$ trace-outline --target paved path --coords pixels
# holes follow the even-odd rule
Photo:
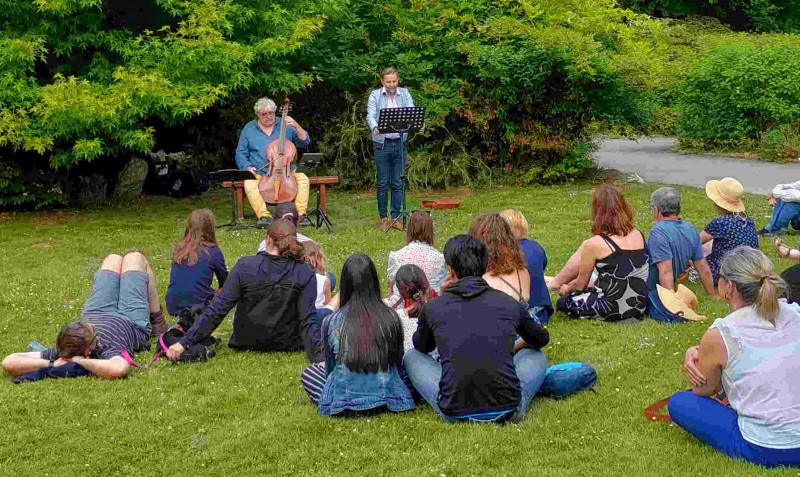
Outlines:
[[[719,156],[682,154],[671,152],[670,148],[676,143],[675,139],[667,138],[643,138],[638,140],[618,139],[604,140],[594,156],[597,166],[638,174],[644,181],[700,187],[704,187],[707,180],[729,176],[737,178],[744,185],[746,192],[767,195],[776,184],[792,182],[800,180],[800,163],[789,165]]]

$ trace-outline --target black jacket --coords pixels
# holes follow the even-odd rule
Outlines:
[[[520,398],[520,386],[513,361],[515,340],[517,334],[531,346],[538,349],[544,347],[549,341],[549,333],[534,321],[519,303],[506,294],[490,287],[486,281],[479,277],[464,277],[446,290],[442,295],[429,302],[421,311],[418,320],[418,328],[413,337],[414,347],[423,352],[429,352],[438,347],[442,368],[439,405],[445,414],[455,417],[479,413],[505,411],[517,408]]]
[[[313,269],[307,264],[288,257],[275,256],[262,252],[257,255],[241,258],[233,268],[222,289],[180,341],[183,346],[187,348],[207,336],[217,328],[232,307],[236,306],[229,347],[237,349],[263,351],[296,351],[304,349],[310,361],[321,361],[318,327],[315,323],[316,278]]]

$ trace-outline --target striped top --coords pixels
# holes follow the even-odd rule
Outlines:
[[[149,330],[143,330],[129,321],[113,315],[89,315],[82,318],[81,322],[92,324],[95,328],[98,341],[98,346],[91,357],[97,359],[108,359],[121,355],[121,351],[125,350],[132,356],[141,351],[149,349]],[[51,348],[41,353],[44,359],[55,359],[58,355],[57,348]]]

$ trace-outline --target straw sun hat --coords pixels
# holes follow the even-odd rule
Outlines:
[[[730,177],[726,177],[720,180],[709,180],[706,185],[705,190],[708,197],[718,206],[730,212],[736,213],[746,211],[742,199],[744,192],[742,184],[736,179]]]
[[[690,289],[680,283],[676,292],[657,285],[657,290],[659,298],[666,309],[673,313],[680,315],[687,320],[696,321],[705,320],[705,316],[696,314],[696,310],[698,301],[696,296]]]

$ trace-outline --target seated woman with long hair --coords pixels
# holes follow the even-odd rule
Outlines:
[[[726,254],[719,267],[718,294],[732,308],[730,314],[715,321],[702,337],[699,344],[688,349],[685,356],[684,367],[693,389],[673,394],[668,403],[669,413],[674,422],[699,439],[727,455],[765,466],[800,466],[800,331],[800,307],[778,298],[785,288],[784,282],[774,271],[772,263],[761,251],[741,245]],[[721,389],[726,393],[729,406],[709,397],[716,395]]]
[[[617,321],[643,318],[647,304],[648,255],[643,234],[634,227],[634,217],[631,209],[620,190],[609,184],[603,184],[594,192],[592,200],[592,237],[584,241],[562,270],[550,283],[550,288],[559,291],[562,296],[557,302],[557,308],[574,317],[607,321]],[[593,286],[589,281],[596,274]]]
[[[209,209],[199,209],[193,211],[188,218],[182,240],[174,246],[170,274],[170,279],[165,298],[167,311],[174,316],[178,316],[183,309],[198,305],[206,305],[213,297],[216,291],[211,287],[214,276],[216,276],[219,289],[224,285],[228,272],[223,254],[218,246],[215,233],[215,217]]]
[[[400,267],[406,264],[414,264],[424,271],[430,285],[437,294],[440,290],[440,286],[446,275],[447,271],[443,254],[434,247],[434,225],[432,217],[428,213],[421,211],[415,211],[410,217],[407,225],[405,239],[406,245],[399,250],[390,252],[388,258],[387,276],[390,295],[387,302],[394,303],[400,298],[399,292],[394,283],[396,274]]]
[[[386,304],[396,312],[400,319],[403,327],[404,341],[404,352],[413,348],[412,337],[417,328],[417,317],[422,307],[431,299],[437,296],[436,292],[431,288],[424,271],[414,264],[406,264],[399,268],[395,277],[395,285],[399,292],[400,298],[394,302],[386,301]]]
[[[346,415],[385,410],[398,412],[414,409],[414,401],[409,389],[401,377],[403,352],[403,330],[399,317],[381,300],[378,277],[374,264],[368,256],[362,253],[355,253],[347,259],[342,269],[340,291],[340,308],[323,320],[322,337],[325,360],[324,365],[317,363],[306,368],[301,375],[302,385],[322,415]]]

